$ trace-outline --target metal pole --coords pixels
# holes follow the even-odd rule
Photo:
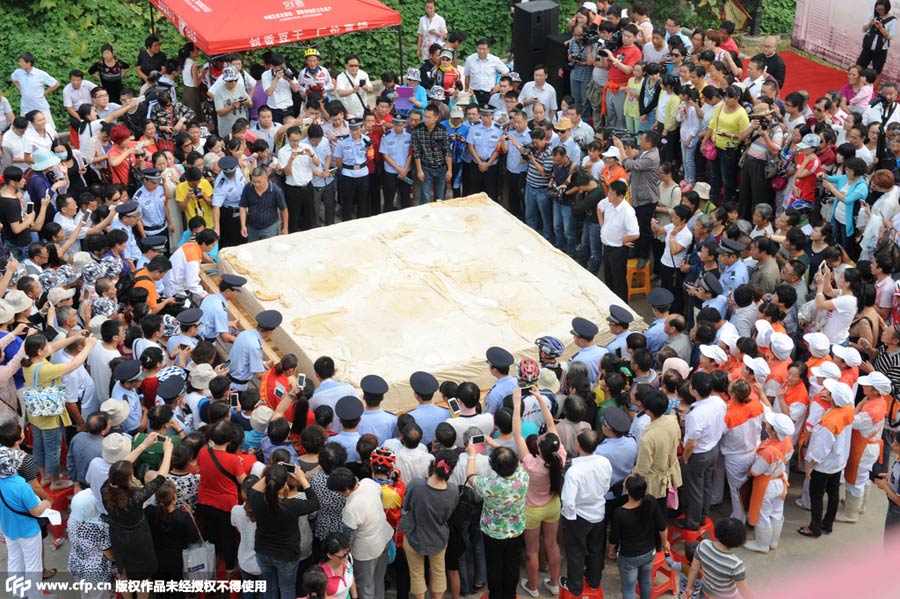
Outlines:
[[[150,11],[151,29],[151,33],[156,36],[155,18],[155,14],[154,7],[150,1],[148,0],[148,6]]]
[[[399,67],[400,82],[402,83],[405,71],[404,72],[403,55],[402,32],[402,25],[397,25],[398,41]]]

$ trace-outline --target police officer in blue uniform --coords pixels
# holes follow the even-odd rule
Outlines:
[[[623,481],[631,472],[636,462],[638,446],[636,440],[628,434],[631,425],[631,421],[625,411],[615,405],[604,410],[601,431],[606,439],[597,446],[594,454],[606,457],[612,466],[612,473],[610,490],[606,496],[608,509],[623,505],[627,499],[627,495],[623,492]]]
[[[574,338],[574,343],[579,349],[573,356],[570,361],[584,363],[588,370],[588,375],[592,388],[596,385],[600,373],[599,365],[601,358],[607,353],[606,349],[592,343],[599,330],[598,326],[590,320],[580,317],[575,317],[571,322],[571,333]]]
[[[347,462],[359,461],[360,457],[357,451],[356,446],[361,434],[357,431],[363,411],[363,405],[357,397],[351,396],[343,396],[336,404],[334,409],[336,418],[340,421],[342,428],[341,432],[329,438],[329,442],[335,442],[343,446],[347,451]]]
[[[220,238],[220,247],[228,247],[242,244],[247,241],[240,233],[240,222],[239,213],[241,194],[247,182],[242,170],[238,168],[238,160],[232,156],[225,156],[218,161],[218,165],[221,170],[214,182],[214,188],[212,202],[214,227]]]
[[[241,291],[241,287],[247,283],[247,279],[238,275],[223,274],[219,286],[219,293],[210,294],[205,297],[200,305],[202,314],[199,325],[199,335],[213,344],[220,338],[223,343],[230,344],[235,342],[235,336],[230,333],[229,318],[227,308],[227,301],[236,299],[237,295]]]
[[[515,361],[513,355],[503,348],[494,346],[487,349],[486,356],[491,374],[496,380],[484,399],[484,409],[494,415],[502,406],[503,400],[507,395],[511,395],[518,386],[517,378],[509,373],[511,367]]]
[[[379,446],[389,439],[394,438],[397,434],[397,416],[384,410],[380,406],[389,387],[386,381],[378,375],[365,375],[360,382],[360,387],[363,392],[363,400],[366,408],[362,415],[358,430],[360,434],[372,434],[376,436]]]
[[[664,330],[665,323],[675,296],[668,290],[664,288],[654,288],[648,294],[647,299],[654,316],[654,320],[650,326],[644,333],[647,343],[647,348],[655,358],[660,349],[664,346],[668,338]]]
[[[190,308],[179,313],[176,317],[178,321],[180,329],[180,333],[169,338],[166,347],[168,354],[172,357],[185,346],[192,350],[195,348],[198,342],[199,326],[203,313],[199,308]]]
[[[272,332],[282,323],[283,317],[281,313],[275,310],[265,310],[256,315],[257,328],[243,331],[237,335],[229,355],[231,362],[228,375],[231,381],[232,390],[243,391],[247,389],[249,383],[254,377],[259,379],[267,369],[263,356],[263,342],[271,337]]]
[[[700,285],[692,292],[701,303],[701,308],[712,307],[716,308],[719,312],[722,318],[725,319],[727,312],[727,299],[723,294],[723,289],[717,277],[712,272],[706,272],[699,280]]]
[[[433,396],[438,391],[439,385],[437,380],[432,374],[418,370],[410,376],[409,383],[419,407],[409,412],[422,431],[422,443],[428,448],[434,436],[436,427],[450,417],[450,412],[446,409],[433,404]]]
[[[129,415],[121,425],[121,431],[134,435],[146,424],[146,410],[142,405],[137,389],[142,381],[141,365],[139,359],[124,360],[116,366],[112,374],[116,382],[109,396],[113,399],[127,401],[129,408]]]
[[[140,269],[146,266],[151,260],[157,256],[164,256],[167,250],[168,236],[156,235],[146,237],[140,240],[139,244],[144,251],[143,255],[136,261],[136,269]]]
[[[134,193],[131,199],[137,202],[140,207],[144,232],[148,236],[168,233],[168,220],[165,202],[164,190],[161,185],[161,174],[159,170],[152,168],[143,170],[143,184]]]
[[[110,229],[120,229],[126,232],[128,238],[123,257],[131,262],[133,266],[141,257],[142,253],[137,244],[136,238],[133,229],[142,218],[142,215],[139,204],[133,200],[117,205],[115,210],[118,217],[110,224]]]
[[[627,309],[617,305],[612,305],[609,309],[609,315],[607,319],[609,330],[616,338],[606,346],[607,351],[616,355],[620,358],[630,358],[627,346],[627,337],[631,334],[628,328],[634,317]]]
[[[494,108],[488,105],[479,107],[480,123],[470,127],[466,138],[469,154],[473,157],[474,163],[467,171],[470,181],[463,184],[466,194],[483,192],[496,201],[498,197],[500,143],[503,136],[503,129],[493,119]]]
[[[744,245],[734,240],[724,238],[720,241],[719,250],[719,260],[722,270],[719,282],[722,288],[722,295],[726,298],[726,302],[732,297],[735,289],[741,285],[749,283],[749,273],[746,264],[741,258],[741,254],[745,249]]]
[[[382,138],[379,150],[384,158],[383,197],[384,195],[383,212],[395,210],[394,197],[399,194],[399,208],[406,208],[412,205],[410,171],[412,164],[411,141],[411,133],[406,129],[407,119],[399,114],[392,117],[392,129]]]
[[[367,163],[367,152],[371,142],[368,137],[362,134],[363,119],[352,118],[347,121],[350,132],[350,136],[341,139],[335,147],[333,154],[340,174],[340,189],[343,221],[348,221],[354,219],[354,207],[356,207],[358,217],[369,216],[369,175]]]

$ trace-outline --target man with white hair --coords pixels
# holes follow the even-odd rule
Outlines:
[[[750,468],[750,474],[753,478],[750,504],[747,516],[750,524],[755,527],[755,539],[744,544],[744,548],[765,554],[771,549],[777,549],[784,522],[784,494],[787,483],[786,466],[795,450],[791,437],[794,432],[794,426],[788,415],[767,411],[763,417],[765,430],[768,438],[758,446],[754,462]]]
[[[848,462],[844,471],[845,487],[845,504],[841,513],[836,517],[836,521],[855,523],[863,506],[865,497],[870,488],[868,477],[869,473],[881,454],[881,440],[888,402],[892,401],[892,384],[886,375],[876,371],[859,378],[858,383],[863,389],[863,399],[856,408],[852,429]]]
[[[839,492],[841,475],[847,464],[850,452],[852,425],[854,421],[853,394],[849,386],[845,383],[826,378],[824,383],[825,389],[823,395],[831,404],[811,433],[807,456],[806,476],[809,480],[811,515],[810,524],[797,530],[800,535],[818,539],[823,533],[831,534],[839,503]],[[828,494],[827,508],[823,511],[824,494]]]

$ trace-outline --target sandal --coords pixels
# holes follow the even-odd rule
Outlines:
[[[802,535],[811,538],[818,538],[821,536],[822,532],[816,532],[811,529],[808,526],[800,528],[797,532]]]
[[[42,580],[48,580],[54,577],[57,573],[57,569],[44,569],[42,575]]]

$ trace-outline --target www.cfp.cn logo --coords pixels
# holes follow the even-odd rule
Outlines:
[[[5,591],[14,597],[23,597],[32,587],[32,581],[22,576],[11,576],[6,578]]]

